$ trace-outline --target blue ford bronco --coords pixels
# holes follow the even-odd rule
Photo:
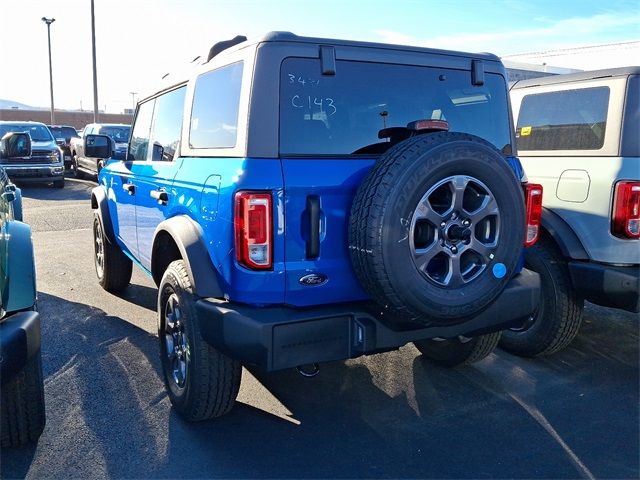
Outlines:
[[[301,37],[277,31],[253,43],[240,36],[213,46],[208,56],[163,79],[165,85],[138,103],[125,160],[108,161],[93,192],[95,263],[99,283],[109,292],[127,288],[134,262],[158,284],[158,328],[164,379],[172,405],[189,421],[221,416],[231,410],[239,389],[242,363],[269,371],[293,367],[310,376],[317,372],[317,363],[392,350],[411,342],[428,358],[449,366],[481,360],[496,347],[501,330],[530,318],[539,301],[539,276],[523,268],[522,248],[536,241],[542,191],[527,183],[517,158],[504,67],[496,56],[381,44]],[[85,155],[107,159],[113,147],[107,136],[86,135]]]
[[[36,308],[36,293],[34,255],[30,227],[22,221],[21,192],[9,180],[4,168],[0,165],[0,388],[1,392],[0,409],[1,447],[16,447],[38,439],[45,426],[45,407],[40,345],[40,319]],[[31,137],[27,132],[5,134],[0,142],[0,158],[9,161],[32,156]]]

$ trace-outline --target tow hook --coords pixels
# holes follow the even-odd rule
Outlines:
[[[297,366],[296,368],[297,372],[303,376],[303,377],[310,378],[314,377],[319,374],[320,368],[319,370],[319,366],[316,362],[312,364]]]

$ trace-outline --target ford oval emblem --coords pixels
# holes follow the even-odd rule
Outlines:
[[[309,274],[304,276],[299,279],[299,283],[305,286],[317,286],[325,284],[328,280],[327,276],[323,274],[319,273],[315,273],[313,274]]]

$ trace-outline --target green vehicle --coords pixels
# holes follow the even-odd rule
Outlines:
[[[9,180],[4,169],[0,166],[0,361],[1,421],[0,430],[2,447],[15,447],[37,440],[44,429],[45,419],[44,393],[40,345],[41,340],[39,315],[36,309],[36,288],[33,247],[30,227],[22,222],[21,193]],[[0,157],[8,159],[29,155],[31,148],[30,136],[26,133],[9,133],[0,140]]]

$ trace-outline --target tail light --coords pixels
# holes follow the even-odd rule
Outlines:
[[[632,239],[636,239],[640,238],[640,182],[636,181],[621,181],[616,184],[612,216],[612,232],[616,237]]]
[[[272,198],[269,193],[244,191],[235,193],[234,224],[236,243],[236,258],[240,264],[254,270],[267,270],[273,267],[272,212]]]
[[[527,183],[525,187],[526,220],[525,225],[525,239],[524,246],[529,247],[535,244],[539,237],[540,229],[540,224],[542,212],[542,203],[543,189],[542,185]]]

